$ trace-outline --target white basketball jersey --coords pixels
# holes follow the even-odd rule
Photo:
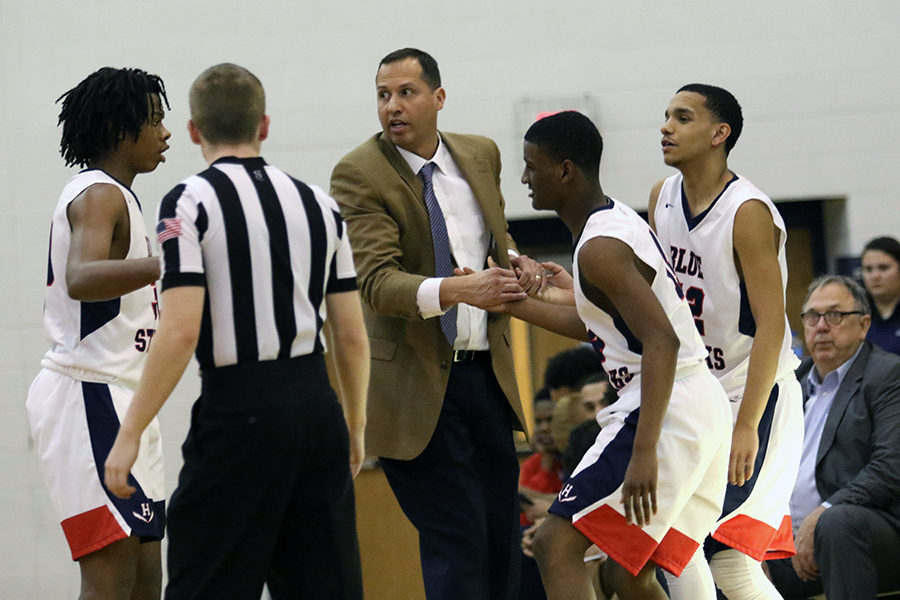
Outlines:
[[[693,366],[703,361],[707,354],[703,343],[694,326],[690,308],[683,297],[679,283],[669,267],[662,249],[649,226],[635,211],[623,204],[609,198],[609,204],[596,210],[590,215],[576,244],[573,262],[574,289],[576,304],[579,315],[588,328],[592,343],[600,355],[612,385],[620,390],[626,388],[641,371],[642,345],[619,316],[614,317],[593,303],[584,295],[580,280],[579,253],[586,242],[597,237],[616,238],[631,247],[637,258],[656,272],[650,287],[670,321],[680,341],[676,369]]]
[[[683,175],[679,173],[664,181],[657,203],[654,216],[658,238],[669,253],[672,266],[683,286],[685,296],[690,304],[695,323],[709,351],[708,364],[733,402],[742,397],[747,375],[750,352],[756,328],[745,287],[739,276],[735,262],[733,243],[734,217],[741,204],[750,199],[762,201],[769,209],[779,233],[778,258],[783,295],[787,280],[787,270],[785,254],[786,229],[782,217],[769,197],[742,176],[736,175],[709,208],[692,218],[682,190]],[[775,381],[791,373],[799,363],[791,348],[791,330],[785,315],[785,330]]]
[[[69,297],[66,280],[66,268],[71,238],[67,209],[69,204],[89,186],[101,183],[115,185],[120,189],[127,206],[130,223],[130,243],[126,259],[145,258],[152,255],[150,244],[139,202],[131,190],[103,171],[92,169],[79,172],[69,180],[63,190],[52,219],[47,283],[44,308],[44,326],[52,345],[41,362],[44,367],[65,373],[77,379],[136,387],[140,377],[143,359],[156,328],[157,299],[155,285],[147,286],[116,299],[96,302],[80,302]]]

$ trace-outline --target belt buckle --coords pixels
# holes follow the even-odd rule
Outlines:
[[[456,363],[465,362],[469,362],[475,358],[475,350],[454,350],[453,355],[452,362]]]

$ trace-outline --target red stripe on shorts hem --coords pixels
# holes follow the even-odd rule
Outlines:
[[[658,545],[651,558],[656,564],[674,575],[679,576],[699,547],[699,543],[676,529],[671,527]]]
[[[607,504],[601,506],[573,522],[574,526],[617,563],[634,575],[638,574],[657,547],[657,542],[637,525],[627,523],[623,515]]]
[[[784,558],[788,558],[796,554],[796,549],[794,543],[793,536],[792,521],[790,515],[785,515],[766,553],[766,560]]]
[[[786,515],[777,530],[763,522],[743,514],[738,514],[720,525],[718,529],[712,534],[713,538],[759,561],[776,558],[786,558],[795,555],[790,515]]]
[[[123,530],[107,506],[101,506],[63,520],[61,524],[71,550],[72,559],[76,560],[121,539],[128,537],[128,533]]]

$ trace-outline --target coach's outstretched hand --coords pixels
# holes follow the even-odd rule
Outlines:
[[[128,483],[129,475],[138,455],[140,440],[140,436],[132,436],[120,429],[112,448],[105,462],[105,484],[109,491],[120,498],[127,499],[137,490]]]
[[[515,271],[497,266],[491,257],[487,257],[488,269],[476,271],[468,267],[454,269],[454,280],[461,280],[467,277],[471,283],[467,286],[464,293],[456,293],[458,301],[492,312],[505,312],[507,303],[525,299],[527,295],[518,283]]]

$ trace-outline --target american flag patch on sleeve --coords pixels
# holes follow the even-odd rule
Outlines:
[[[176,218],[165,218],[160,220],[156,228],[157,234],[157,243],[161,245],[168,240],[179,236],[182,234],[180,219]]]

